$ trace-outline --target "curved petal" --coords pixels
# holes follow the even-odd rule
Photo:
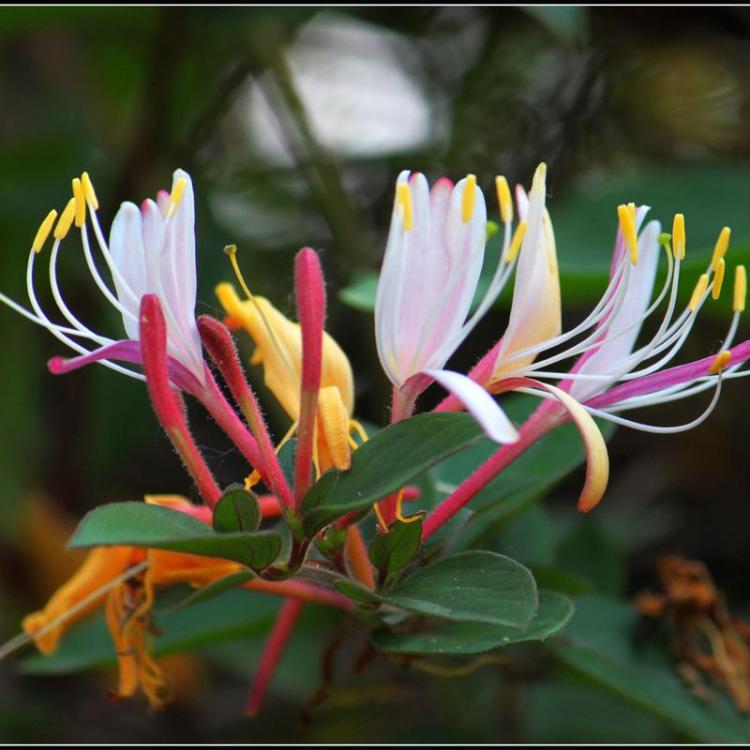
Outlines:
[[[424,370],[425,374],[433,378],[448,391],[461,401],[466,409],[476,420],[490,438],[499,443],[509,443],[516,442],[519,438],[518,432],[500,407],[486,390],[474,381],[459,373],[447,370]]]
[[[644,229],[639,238],[638,262],[631,270],[623,301],[616,313],[606,326],[604,336],[609,340],[589,355],[585,359],[574,371],[583,374],[612,374],[613,381],[619,374],[618,366],[632,351],[641,328],[639,323],[651,300],[657,271],[659,252],[658,238],[661,230],[660,222],[652,221]],[[580,401],[585,401],[606,389],[612,381],[601,380],[576,380],[570,388],[571,395]]]
[[[561,311],[559,278],[553,229],[545,207],[546,181],[546,168],[541,164],[535,173],[527,213],[520,197],[524,194],[518,190],[519,215],[526,215],[528,226],[519,255],[512,305],[508,326],[503,336],[493,371],[493,381],[504,375],[520,370],[535,359],[533,355],[509,360],[513,353],[559,335],[561,331]]]
[[[140,298],[149,291],[146,264],[146,256],[143,242],[141,213],[135,204],[124,201],[116,214],[111,227],[109,244],[111,257],[120,275],[114,274],[114,281],[118,299],[125,309],[132,314],[133,318],[123,315],[123,324],[128,337],[134,340],[138,340],[138,319]],[[129,294],[122,282],[126,283],[133,295]]]

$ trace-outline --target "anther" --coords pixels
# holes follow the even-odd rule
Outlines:
[[[715,245],[712,257],[711,264],[712,270],[716,271],[719,260],[725,257],[728,247],[731,235],[731,229],[728,227],[724,227],[721,231]]]
[[[71,198],[68,202],[60,217],[53,234],[54,238],[58,240],[63,240],[68,233],[75,217],[75,198]]]
[[[397,185],[396,196],[397,204],[401,207],[404,229],[408,231],[413,229],[413,207],[410,189],[408,183],[402,182]]]
[[[712,287],[712,299],[717,300],[720,296],[725,273],[726,264],[723,258],[720,258],[715,269],[715,275]]]
[[[167,215],[173,215],[177,210],[184,194],[187,184],[187,180],[185,177],[181,177],[174,184],[169,200],[167,211]]]
[[[81,182],[83,187],[84,195],[89,206],[92,211],[98,210],[99,204],[93,185],[88,173],[84,171],[81,176]]]
[[[747,287],[746,269],[744,265],[738,265],[735,270],[733,308],[734,313],[742,312],[745,310]]]
[[[622,234],[630,252],[631,261],[633,265],[637,264],[638,258],[638,247],[637,236],[632,214],[626,204],[620,204],[617,208],[618,217]]]
[[[673,252],[675,260],[684,260],[686,248],[686,240],[684,215],[680,213],[675,214],[673,222],[672,241]]]
[[[495,179],[495,184],[499,207],[500,217],[505,224],[513,220],[513,205],[508,183],[504,176],[497,176]]]
[[[711,364],[708,371],[712,375],[716,375],[723,371],[729,363],[732,357],[732,353],[728,350],[724,350],[718,354]]]
[[[517,227],[514,234],[505,259],[507,263],[512,263],[515,259],[519,252],[528,227],[527,221],[520,221]]]
[[[700,277],[693,292],[690,302],[688,306],[691,312],[695,311],[702,299],[707,289],[709,281],[708,274],[703,273]]]
[[[74,212],[75,226],[80,228],[85,224],[86,208],[86,204],[84,196],[84,192],[80,178],[73,178],[72,183],[73,195],[75,203],[74,206]]]
[[[32,250],[36,253],[40,252],[49,235],[53,225],[57,217],[57,212],[54,208],[48,214],[42,222],[35,236],[32,246]]]
[[[476,198],[476,176],[472,174],[468,174],[465,181],[462,199],[462,220],[465,222],[469,222],[473,214]]]

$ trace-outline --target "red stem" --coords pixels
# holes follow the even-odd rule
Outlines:
[[[209,316],[202,316],[196,321],[203,343],[231,391],[233,397],[243,414],[257,443],[259,455],[254,464],[258,469],[263,479],[286,507],[292,507],[294,502],[292,492],[281,468],[270,436],[256,397],[246,380],[233,338],[225,326],[220,322]]]
[[[422,539],[423,543],[457,513],[480,491],[502,471],[526,451],[535,442],[559,423],[550,416],[550,410],[543,402],[530,418],[519,429],[519,438],[517,442],[504,445],[477,469],[424,520]]]
[[[257,715],[259,711],[268,686],[290,636],[293,628],[302,610],[303,604],[299,599],[289,598],[284,601],[264,647],[248,700],[245,707],[245,714],[251,716]]]
[[[167,329],[159,298],[154,294],[143,295],[140,308],[140,338],[143,366],[148,389],[157,417],[194,480],[205,502],[212,508],[221,497],[221,492],[197,447],[189,430],[181,403],[170,385],[167,349]]]
[[[312,466],[318,398],[322,372],[322,349],[326,304],[324,279],[318,256],[311,248],[303,248],[295,258],[295,290],[298,315],[302,337],[302,358],[300,404],[295,467],[295,506],[298,512],[303,499],[312,482]]]

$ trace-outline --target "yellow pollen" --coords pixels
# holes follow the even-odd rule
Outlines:
[[[398,205],[401,206],[404,229],[408,231],[413,229],[413,205],[409,184],[404,182],[397,185],[396,200]]]
[[[636,225],[637,221],[637,215],[636,206],[634,202],[627,203],[627,207],[631,215],[634,226]]]
[[[716,271],[719,260],[725,257],[728,247],[731,235],[731,229],[728,227],[724,227],[721,231],[715,245],[712,257],[711,264],[712,270]]]
[[[710,366],[708,372],[712,375],[716,375],[723,371],[730,361],[732,356],[731,351],[725,350],[718,354]]]
[[[503,222],[507,223],[513,221],[513,205],[510,190],[505,176],[497,176],[495,179],[495,184],[499,207],[500,215]]]
[[[467,174],[462,197],[462,220],[465,222],[469,222],[472,217],[476,200],[476,176],[472,174]]]
[[[48,214],[42,222],[35,236],[32,246],[32,250],[36,253],[40,252],[49,235],[53,225],[57,217],[57,212],[54,208]]]
[[[704,295],[707,289],[709,281],[708,274],[703,273],[700,277],[693,292],[688,308],[691,312],[695,311]]]
[[[633,265],[637,264],[638,258],[638,245],[635,224],[633,220],[633,216],[628,206],[624,204],[620,204],[617,208],[621,231],[630,253],[631,261]]]
[[[718,262],[717,266],[715,270],[715,275],[712,287],[712,299],[717,300],[720,296],[725,273],[726,264],[722,257]]]
[[[742,312],[745,310],[747,286],[746,270],[744,265],[738,265],[735,270],[733,309],[734,312]]]
[[[79,178],[73,178],[72,183],[73,195],[75,203],[75,210],[74,215],[76,227],[80,228],[85,224],[86,206],[83,187]]]
[[[75,216],[75,198],[71,198],[68,202],[60,217],[53,234],[54,238],[58,240],[63,240],[69,231]]]
[[[81,181],[85,197],[90,209],[96,211],[99,207],[99,203],[91,180],[88,173],[84,171],[81,176]]]
[[[519,252],[528,227],[527,221],[520,221],[517,227],[514,234],[505,259],[506,263],[512,263],[515,259]]]
[[[177,210],[182,199],[187,185],[187,181],[185,177],[180,177],[175,183],[171,192],[167,210],[167,214],[174,214]]]
[[[540,162],[535,171],[532,183],[532,191],[539,182],[546,180],[546,174],[547,166],[545,162]]]
[[[676,260],[684,260],[686,248],[686,240],[684,215],[680,213],[675,214],[673,222],[672,239],[673,255]]]

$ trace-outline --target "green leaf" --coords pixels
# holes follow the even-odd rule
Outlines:
[[[496,553],[484,551],[468,551],[443,558],[415,572],[400,582],[383,598],[385,602],[419,614],[455,621],[476,622],[519,628],[527,627],[538,607],[538,596],[535,582],[529,570],[516,561]]]
[[[544,640],[563,628],[573,614],[573,603],[563,594],[541,591],[539,595],[539,608],[525,630],[502,626],[468,622],[431,622],[418,631],[409,633],[399,633],[382,628],[373,634],[372,643],[378,650],[389,653],[401,653],[445,655],[468,655],[482,653],[524,641]]]
[[[368,605],[379,605],[382,601],[381,597],[377,594],[361,585],[349,580],[340,580],[333,585],[338,591],[359,604]]]
[[[219,533],[225,533],[242,531],[249,532],[256,531],[261,521],[261,511],[257,499],[239,485],[233,485],[226,491],[217,504],[213,513],[213,529]]]
[[[231,574],[193,592],[168,610],[170,613],[212,598],[225,591],[237,587],[250,580],[254,577],[253,573],[249,571],[242,571]]]
[[[310,536],[333,521],[349,512],[362,509],[399,489],[426,469],[480,439],[483,434],[473,418],[466,414],[429,413],[419,415],[390,426],[378,432],[352,454],[352,467],[344,473],[332,469],[325,473],[307,493],[302,506],[304,531]]]
[[[233,532],[217,534],[208,526],[186,514],[166,507],[137,502],[125,502],[105,505],[91,511],[83,518],[68,544],[71,548],[120,545],[155,548],[232,560],[247,565],[258,572],[275,561],[281,551],[281,536],[272,532]]]
[[[353,282],[338,292],[339,299],[344,303],[355,309],[365,312],[371,312],[374,308],[374,303],[378,281],[378,275],[373,272],[363,272],[357,274]]]
[[[589,581],[565,570],[551,566],[543,565],[538,565],[531,568],[538,586],[542,588],[573,595],[590,592],[591,586]]]
[[[695,697],[677,675],[676,667],[665,642],[658,650],[635,646],[634,637],[637,613],[629,603],[592,595],[577,599],[575,615],[566,634],[566,642],[553,651],[559,662],[576,675],[584,678],[659,717],[695,740],[717,743],[742,743],[750,740],[750,721],[741,717],[725,698],[708,704]]]
[[[422,521],[419,519],[415,521],[405,522],[398,521],[391,525],[388,534],[378,534],[370,545],[369,552],[369,559],[379,572],[381,580],[385,581],[407,565],[416,554],[421,544],[422,528]]]

